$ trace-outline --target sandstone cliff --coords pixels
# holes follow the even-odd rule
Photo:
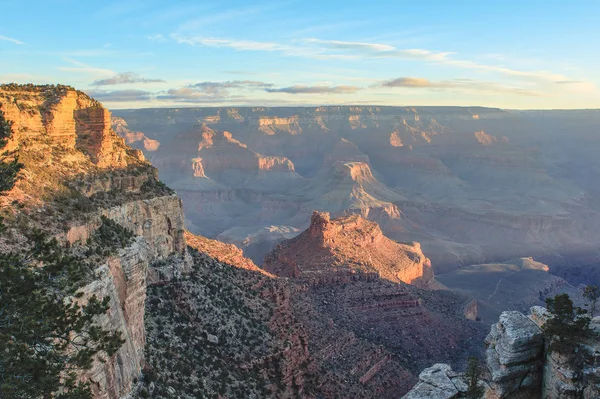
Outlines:
[[[136,238],[132,243],[113,254],[100,247],[87,260],[94,268],[92,282],[82,288],[85,297],[95,295],[100,298],[110,298],[110,310],[98,322],[104,327],[120,331],[125,342],[119,351],[104,363],[96,361],[92,368],[81,375],[82,379],[90,382],[95,398],[119,398],[129,393],[139,377],[144,360],[145,332],[144,325],[147,282],[168,279],[185,272],[189,265],[184,235],[182,203],[172,192],[158,181],[156,171],[144,158],[140,151],[132,149],[110,128],[110,112],[85,94],[65,86],[1,85],[0,90],[0,108],[13,124],[14,134],[8,146],[16,150],[25,166],[22,178],[4,200],[21,202],[22,208],[10,216],[17,222],[40,228],[53,235],[74,251],[90,253],[90,242],[105,217],[133,232]],[[12,230],[18,238],[18,223]],[[3,245],[19,245],[8,240]]]
[[[433,277],[430,260],[422,253],[419,243],[405,244],[397,243],[385,237],[376,223],[368,221],[357,215],[349,216],[331,220],[328,213],[313,212],[309,229],[294,238],[279,244],[275,250],[266,257],[263,269],[280,276],[293,277],[315,282],[338,275],[357,273],[374,274],[390,281],[426,285]]]

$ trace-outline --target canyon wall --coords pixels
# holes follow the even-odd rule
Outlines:
[[[110,308],[98,321],[99,326],[121,332],[124,343],[117,353],[105,362],[95,361],[91,369],[81,373],[82,380],[89,381],[95,398],[113,399],[126,396],[139,378],[143,364],[146,339],[144,323],[147,284],[181,275],[189,270],[190,262],[185,243],[182,201],[157,180],[157,172],[144,158],[141,151],[130,148],[111,128],[110,113],[97,102],[81,92],[65,86],[1,85],[0,90],[0,107],[6,119],[12,122],[13,135],[7,147],[17,150],[24,167],[23,176],[4,200],[22,202],[22,214],[30,225],[44,230],[75,251],[84,251],[105,217],[134,233],[133,241],[113,254],[96,256],[90,278],[91,282],[81,288],[84,300],[94,295],[100,299],[109,298]]]

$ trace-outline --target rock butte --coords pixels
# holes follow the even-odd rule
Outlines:
[[[404,244],[398,243],[385,237],[376,223],[367,220],[358,215],[352,215],[331,220],[328,213],[313,212],[309,229],[294,238],[280,243],[273,252],[267,255],[263,268],[268,271],[279,276],[300,278],[311,283],[331,278],[337,273],[357,273],[374,274],[389,281],[409,283],[425,286],[433,279],[433,273],[430,260],[422,253],[419,243]]]

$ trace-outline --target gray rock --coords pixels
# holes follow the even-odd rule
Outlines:
[[[207,334],[207,337],[208,341],[214,344],[218,344],[219,342],[219,338],[216,336],[211,334]]]
[[[510,311],[501,313],[499,321],[496,326],[497,332],[495,348],[501,364],[506,366],[535,360],[541,356],[543,348],[543,332],[533,321],[518,311]]]
[[[459,392],[447,374],[454,374],[450,366],[446,364],[436,364],[422,371],[419,376],[419,381],[416,386],[404,396],[403,399],[450,399],[456,396]]]

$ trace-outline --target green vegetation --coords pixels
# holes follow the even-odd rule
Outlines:
[[[131,230],[127,229],[110,219],[104,216],[100,216],[102,224],[94,233],[91,238],[88,251],[94,251],[98,254],[106,256],[115,254],[118,250],[126,247],[132,244],[134,240],[134,234]]]
[[[592,319],[595,315],[596,310],[597,302],[600,297],[600,288],[595,285],[589,285],[585,287],[583,295],[589,302],[589,312]]]
[[[15,151],[4,151],[0,153],[0,195],[11,189],[15,184],[19,172],[23,166],[19,161]],[[12,133],[11,127],[12,123],[8,121],[4,118],[4,114],[0,109],[0,150],[4,149]]]
[[[148,297],[146,303],[146,327],[147,335],[146,356],[147,366],[143,371],[143,386],[138,393],[138,397],[162,398],[191,397],[214,398],[224,397],[233,398],[254,397],[258,398],[281,397],[283,385],[282,372],[285,361],[286,340],[276,336],[269,326],[275,305],[272,301],[264,298],[250,288],[260,282],[271,284],[262,275],[220,263],[197,251],[191,250],[194,263],[191,274],[180,279],[148,287]]]
[[[480,398],[483,393],[483,387],[478,385],[479,377],[481,373],[481,369],[479,360],[475,357],[469,357],[467,367],[466,374],[468,389],[465,393],[464,397],[471,399],[476,399]]]
[[[141,187],[141,191],[144,192],[159,193],[165,195],[171,195],[176,192],[170,188],[165,184],[161,181],[155,178],[150,178],[144,182]]]
[[[557,351],[563,353],[568,353],[573,351],[579,340],[587,335],[589,331],[590,318],[586,315],[586,311],[578,307],[574,306],[572,301],[567,294],[561,294],[551,298],[547,298],[546,303],[548,311],[552,313],[552,316],[543,326],[545,336],[548,343],[548,349],[551,351]]]
[[[123,343],[119,333],[104,329],[95,323],[97,316],[104,314],[109,308],[108,298],[100,301],[96,296],[86,297],[80,288],[90,280],[90,271],[86,266],[86,262],[63,247],[40,230],[21,227],[20,232],[24,239],[19,250],[2,251],[0,258],[0,398],[7,399],[54,398],[65,399],[78,399],[91,398],[90,386],[77,381],[77,372],[90,368],[94,360],[103,354],[112,356]],[[0,158],[0,195],[13,187],[22,166],[12,154],[4,152]],[[11,133],[10,125],[0,113],[0,149],[4,148]],[[2,229],[2,238],[6,238],[6,229]]]

